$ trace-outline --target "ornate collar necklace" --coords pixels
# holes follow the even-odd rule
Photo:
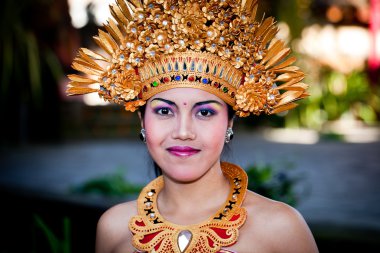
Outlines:
[[[228,198],[225,203],[218,211],[218,212],[205,222],[186,226],[174,224],[164,219],[160,214],[157,207],[157,196],[164,185],[163,177],[161,176],[149,183],[141,192],[137,201],[138,211],[138,215],[132,217],[129,223],[129,228],[133,234],[132,243],[135,248],[145,252],[175,253],[218,252],[223,247],[230,246],[237,242],[239,230],[238,230],[245,222],[247,214],[245,209],[241,207],[243,201],[246,193],[247,185],[247,176],[244,170],[237,166],[226,162],[221,163],[222,170],[225,176],[229,181],[231,189]]]

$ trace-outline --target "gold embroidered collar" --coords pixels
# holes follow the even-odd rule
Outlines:
[[[225,176],[229,181],[231,188],[228,198],[223,206],[207,221],[197,224],[184,226],[175,224],[165,220],[160,214],[157,207],[157,197],[164,184],[164,180],[162,176],[158,177],[147,185],[141,192],[137,201],[138,211],[138,215],[132,217],[129,223],[129,228],[133,235],[132,243],[135,248],[139,250],[149,252],[175,253],[218,252],[223,247],[230,246],[237,242],[239,232],[238,229],[244,224],[247,215],[245,209],[241,206],[246,194],[247,184],[247,176],[244,170],[237,166],[226,162],[222,162],[221,167]]]

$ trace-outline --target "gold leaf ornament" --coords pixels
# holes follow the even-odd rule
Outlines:
[[[266,102],[267,96],[267,92],[263,88],[263,87],[253,82],[249,82],[241,85],[237,91],[236,98],[236,106],[233,108],[237,111],[237,115],[241,117],[246,117],[251,114],[259,115],[263,110]]]
[[[107,101],[125,105],[126,110],[134,111],[153,95],[172,88],[191,87],[207,91],[218,96],[235,109],[238,116],[258,115],[262,113],[271,114],[296,107],[294,102],[308,96],[306,90],[308,86],[302,82],[305,75],[299,67],[293,65],[296,57],[290,56],[291,51],[284,42],[275,38],[278,31],[275,20],[271,17],[255,20],[259,0],[216,0],[210,1],[188,0],[169,1],[159,0],[116,0],[109,8],[112,16],[94,39],[103,52],[99,53],[85,48],[80,49],[72,65],[74,69],[82,73],[69,75],[70,82],[67,89],[68,95],[79,95],[96,92]]]

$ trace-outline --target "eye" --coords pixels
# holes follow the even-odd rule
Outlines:
[[[200,116],[205,117],[209,117],[215,114],[216,113],[212,110],[208,109],[202,109],[198,111],[197,115]]]
[[[169,108],[163,107],[164,108],[159,108],[155,110],[156,113],[162,115],[169,115],[173,114],[171,110]]]

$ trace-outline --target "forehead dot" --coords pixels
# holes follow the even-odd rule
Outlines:
[[[185,102],[182,104],[185,106],[188,104]]]

